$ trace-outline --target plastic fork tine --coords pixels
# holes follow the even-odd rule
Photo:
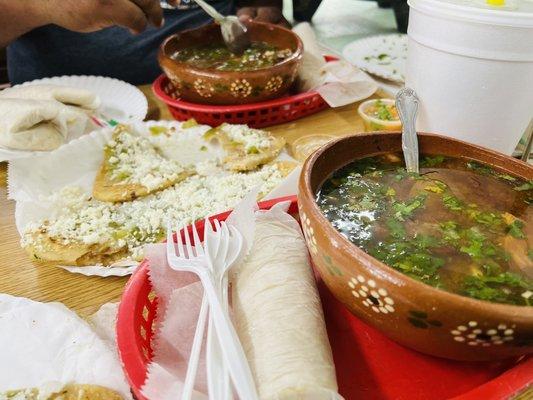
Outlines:
[[[178,229],[177,228],[176,235],[176,239],[179,255],[179,257],[186,258],[183,244],[183,240],[181,235],[181,231]]]
[[[224,220],[221,224],[221,227],[224,233],[225,234],[229,236],[230,234],[228,227],[228,226]]]
[[[205,240],[206,232],[212,232],[212,227],[208,217],[207,216],[204,220],[204,242]]]
[[[201,243],[197,230],[195,223],[194,225],[193,223],[192,228],[193,236],[193,240],[197,255],[203,255],[205,254],[203,248],[202,241]],[[204,238],[205,236],[205,231],[204,233]]]
[[[193,250],[191,243],[190,236],[188,230],[189,229],[184,229],[183,231],[185,238],[185,243],[187,251],[187,257],[190,258],[194,257],[196,256]]]
[[[168,221],[167,224],[167,230],[166,234],[167,238],[166,250],[167,254],[167,259],[172,256],[175,256],[174,240],[173,235],[172,227],[170,221]]]
[[[219,221],[217,220],[219,219],[215,219],[214,222],[216,229],[217,233],[221,228],[221,226]]]
[[[218,223],[218,231],[221,231],[221,235],[224,239],[223,241],[223,245],[221,251],[220,256],[222,259],[226,259],[229,248],[229,231],[225,222],[222,222],[222,224]]]

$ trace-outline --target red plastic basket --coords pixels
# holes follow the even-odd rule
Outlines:
[[[466,400],[498,400],[507,399],[523,390],[533,382],[533,358],[528,357],[488,363],[475,363],[459,362],[428,356],[408,349],[395,343],[376,330],[363,323],[349,312],[319,281],[319,289],[336,367],[340,393],[348,400],[441,400],[445,399]],[[157,303],[148,278],[148,263],[143,262],[128,282],[119,307],[117,322],[117,344],[125,373],[137,400],[148,400],[139,392],[146,378],[147,366],[152,356],[151,341]],[[260,203],[260,209],[267,209],[279,201],[291,200],[290,214],[297,214],[296,197],[292,196]],[[204,221],[200,221],[196,224],[201,238],[203,234]],[[226,212],[210,219],[225,220],[230,212]]]
[[[301,118],[318,112],[329,107],[319,94],[314,91],[295,95],[291,95],[264,102],[233,106],[203,105],[180,100],[173,85],[163,73],[154,82],[152,87],[155,95],[167,105],[171,113],[176,120],[184,121],[193,118],[199,123],[213,126],[217,126],[225,122],[235,124],[246,124],[254,128],[260,128],[280,124]],[[325,56],[326,61],[335,61],[337,57]]]

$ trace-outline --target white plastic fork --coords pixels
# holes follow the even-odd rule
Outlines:
[[[190,354],[181,400],[191,400],[194,388],[201,351],[208,312],[208,303],[205,293],[202,297],[202,301]],[[215,270],[214,265],[218,253],[220,240],[220,235],[214,234],[209,218],[205,218],[204,223],[204,244],[207,262],[212,272]],[[195,243],[199,243],[200,241],[195,225],[193,225],[193,236]],[[215,388],[208,386],[210,394],[217,393]],[[224,378],[228,378],[228,372],[226,367]],[[216,229],[220,229],[219,224]]]
[[[196,327],[195,334],[191,348],[191,352],[189,358],[188,365],[181,398],[183,400],[191,400],[194,388],[200,356],[206,322],[208,314],[208,303],[206,295],[203,296]],[[167,258],[175,254],[174,241],[170,224],[167,228]],[[195,224],[193,224],[192,227],[194,243],[200,243],[199,236]],[[196,256],[205,255],[204,249],[200,246],[195,248],[196,252]],[[209,263],[210,256],[205,258]],[[217,248],[213,248],[212,251],[216,252]],[[180,235],[179,230],[176,235]],[[218,240],[215,245],[218,246]],[[205,236],[205,229],[204,231],[204,238]]]
[[[181,236],[178,230],[177,239],[178,255],[173,245],[172,234],[167,232],[167,237],[171,239],[167,246],[167,259],[170,266],[175,270],[195,273],[202,283],[213,318],[218,339],[233,382],[238,395],[242,399],[257,400],[258,396],[250,369],[244,352],[232,324],[224,310],[217,294],[215,280],[207,261],[205,253],[194,253],[188,232],[184,231],[186,251]],[[193,240],[195,248],[202,247],[202,243],[195,236]],[[221,235],[221,241],[230,239]],[[216,234],[220,235],[223,233],[217,230]]]
[[[209,396],[214,399],[223,400],[223,396],[227,370],[225,363],[221,354],[221,350],[216,337],[216,332],[214,328],[214,323],[213,316],[210,314],[208,322],[206,353],[207,384]],[[215,227],[224,239],[220,241],[223,242],[219,247],[218,252],[219,257],[213,264],[212,272],[216,284],[219,282],[219,270],[224,268],[223,264],[228,248],[228,240],[224,240],[226,232],[223,231],[218,220],[214,220]],[[226,312],[228,306],[223,302],[220,289],[220,286],[216,285],[217,293],[221,301],[222,307]]]
[[[228,286],[227,272],[233,265],[240,255],[243,245],[243,239],[241,234],[235,227],[229,226],[223,221],[221,225],[216,221],[217,230],[221,230],[224,237],[228,239],[225,245],[220,247],[220,256],[217,261],[222,260],[222,263],[218,262],[214,265],[214,274],[222,305],[229,319]],[[228,400],[233,399],[227,366],[221,353],[221,349],[215,333],[212,318],[209,318],[208,334],[207,339],[207,373],[209,393],[213,395],[215,399]]]

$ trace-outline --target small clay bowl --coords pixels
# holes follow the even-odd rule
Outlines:
[[[282,96],[289,90],[297,75],[303,52],[303,44],[297,35],[288,29],[275,25],[251,21],[246,23],[252,41],[259,41],[268,43],[282,49],[291,49],[293,54],[275,66],[249,71],[220,71],[213,69],[199,69],[185,63],[173,60],[170,56],[177,51],[184,48],[215,43],[223,43],[219,25],[211,24],[178,33],[167,38],[160,47],[158,58],[160,65],[175,87],[181,99],[195,103],[227,105],[254,103],[272,99]]]
[[[472,299],[434,288],[404,275],[367,254],[339,233],[321,212],[315,201],[315,193],[332,173],[356,159],[384,153],[401,151],[401,133],[379,132],[346,137],[329,143],[318,150],[305,162],[299,183],[299,210],[303,229],[313,262],[327,286],[338,299],[345,304],[352,313],[399,343],[427,354],[458,360],[493,360],[533,353],[533,307],[498,304]],[[529,180],[533,179],[533,167],[505,155],[447,137],[422,133],[419,137],[420,153],[431,155],[442,155],[473,160],[492,166],[497,170]]]

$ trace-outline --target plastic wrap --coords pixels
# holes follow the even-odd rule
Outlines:
[[[279,206],[269,211],[256,213],[254,241],[246,260],[231,273],[233,308],[236,327],[253,373],[261,400],[326,400],[343,398],[338,394],[334,365],[320,301],[312,269],[309,263],[307,249],[298,223]]]

